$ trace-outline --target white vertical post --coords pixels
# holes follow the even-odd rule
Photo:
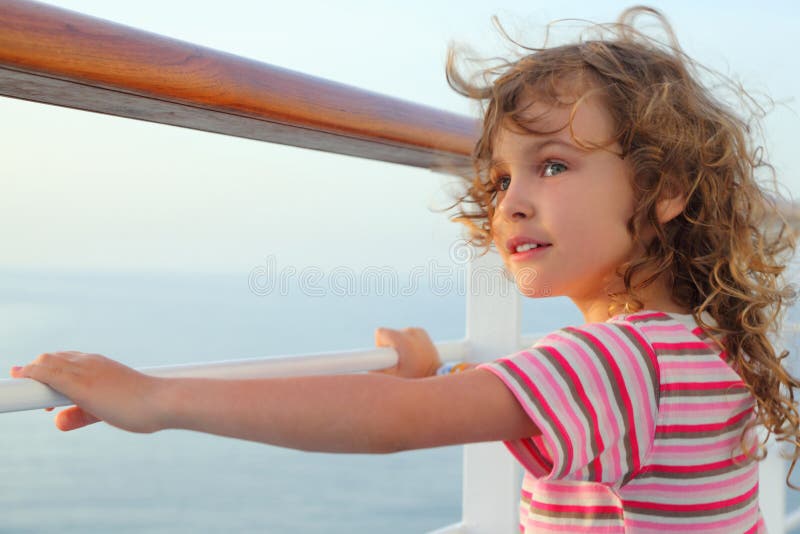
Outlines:
[[[768,446],[768,457],[759,463],[759,505],[766,524],[767,530],[770,534],[784,534],[786,530],[785,522],[786,516],[786,487],[785,483],[786,469],[785,462],[780,453],[780,448],[772,441]]]
[[[470,348],[466,359],[472,362],[488,361],[519,351],[520,321],[521,310],[519,294],[514,284],[503,275],[502,262],[493,250],[484,256],[473,259],[468,266],[466,286],[466,336]],[[501,443],[485,443],[464,446],[463,495],[463,524],[471,534],[493,534],[518,532],[519,526],[520,468],[514,458]]]

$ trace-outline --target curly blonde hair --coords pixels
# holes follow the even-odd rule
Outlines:
[[[462,76],[457,65],[458,53],[452,46],[448,55],[447,80],[455,90],[484,104],[483,131],[473,150],[475,173],[466,192],[457,199],[458,213],[450,219],[468,226],[472,243],[488,252],[492,244],[492,220],[497,189],[487,172],[498,130],[507,126],[535,132],[524,112],[532,97],[552,105],[565,106],[564,81],[577,95],[565,105],[576,106],[590,94],[600,95],[616,126],[614,137],[633,168],[634,212],[627,229],[645,253],[618,268],[626,291],[611,295],[610,317],[616,307],[637,311],[643,306],[636,294],[659,278],[665,278],[673,289],[673,301],[691,311],[702,327],[723,347],[733,365],[756,399],[756,424],[762,425],[779,440],[794,445],[792,469],[800,451],[800,419],[793,392],[800,384],[783,366],[788,350],[777,353],[770,336],[778,336],[787,306],[793,304],[795,293],[781,276],[795,249],[795,234],[778,208],[777,181],[760,145],[753,140],[766,109],[732,80],[698,64],[682,51],[667,20],[660,12],[643,6],[624,10],[617,23],[591,26],[592,38],[583,37],[575,44],[546,48],[523,47],[525,55],[479,71],[471,81]],[[662,225],[655,209],[659,200],[682,194],[687,202],[681,214]],[[657,18],[667,38],[665,43],[634,29],[635,19],[642,14]],[[735,97],[740,113],[713,94],[727,89],[727,97]],[[648,224],[657,234],[648,243],[642,238],[642,231]],[[708,326],[700,317],[707,311],[717,324]],[[766,450],[745,449],[759,459]]]

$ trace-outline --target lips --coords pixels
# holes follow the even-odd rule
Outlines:
[[[551,246],[551,244],[537,239],[525,236],[514,236],[507,241],[506,245],[508,250],[511,254],[515,254],[517,247],[528,244],[531,245],[537,245],[536,249],[531,249],[534,250],[547,246]]]

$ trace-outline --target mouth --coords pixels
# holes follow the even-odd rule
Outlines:
[[[507,250],[510,254],[512,259],[532,256],[536,253],[539,253],[553,245],[536,239],[523,236],[514,236],[506,242]]]
[[[509,257],[510,261],[523,261],[538,257],[546,252],[553,245],[547,244],[531,246],[524,245],[516,248],[516,251],[512,251]]]

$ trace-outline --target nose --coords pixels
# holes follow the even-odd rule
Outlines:
[[[534,209],[531,192],[525,187],[523,180],[512,180],[506,192],[499,201],[497,208],[497,212],[506,219],[512,221],[530,219],[534,214]]]

